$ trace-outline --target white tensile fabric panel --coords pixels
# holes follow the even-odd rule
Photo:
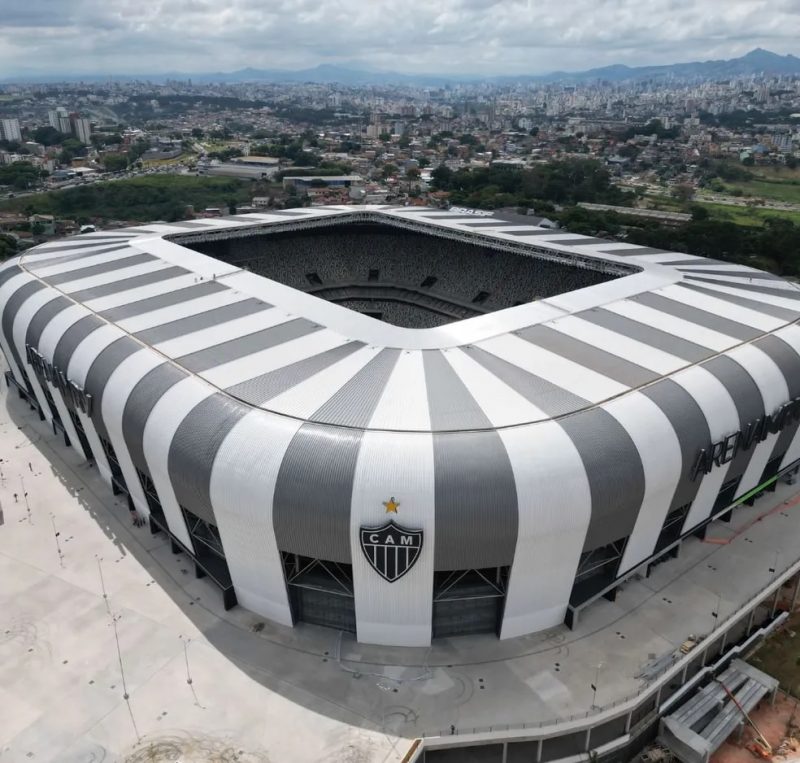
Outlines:
[[[432,631],[432,611],[435,535],[435,498],[433,436],[429,433],[395,433],[369,431],[364,433],[360,448],[355,472],[350,517],[350,529],[358,642],[405,646],[426,646],[430,644]],[[371,566],[361,548],[360,526],[380,527],[388,520],[394,520],[404,528],[423,531],[422,549],[416,562],[405,575],[391,583],[387,582]],[[398,514],[387,514],[383,502],[389,500],[394,494],[399,501]]]
[[[158,259],[148,262],[98,274],[59,284],[56,288],[67,294],[113,283],[137,276],[168,269],[169,265]]]
[[[149,372],[161,364],[164,360],[148,349],[143,348],[126,358],[114,371],[109,378],[103,394],[101,415],[105,424],[109,439],[113,447],[131,499],[138,510],[149,516],[149,507],[135,467],[129,453],[122,429],[124,410],[129,397],[136,384]]]
[[[364,347],[345,357],[322,371],[315,374],[266,403],[264,407],[285,415],[301,417],[307,417],[314,413],[381,351],[378,347]]]
[[[744,345],[730,352],[729,357],[742,365],[756,383],[763,399],[765,414],[770,415],[789,400],[789,393],[786,381],[780,369],[766,353],[751,345]],[[762,474],[770,458],[780,433],[771,433],[761,442],[754,446],[754,451],[737,488],[737,495],[742,495],[758,485]]]
[[[76,304],[69,306],[57,315],[56,319],[50,321],[40,335],[38,349],[40,353],[52,362],[57,345],[64,334],[79,320],[91,314],[84,306]],[[61,369],[65,374],[68,369]]]
[[[673,300],[727,319],[765,331],[771,331],[785,324],[785,320],[748,308],[680,286],[676,285],[661,289],[656,293]]]
[[[102,297],[87,300],[83,303],[90,309],[96,312],[102,312],[109,309],[129,304],[152,297],[168,293],[197,284],[197,277],[191,274],[185,274],[162,280],[158,282],[121,291]]]
[[[800,311],[800,305],[797,300],[778,296],[766,292],[750,291],[735,287],[733,284],[702,282],[695,284],[704,289],[721,293],[740,297],[755,302],[762,302],[766,304],[782,307],[795,312]]]
[[[132,334],[188,317],[195,315],[244,300],[246,296],[228,289],[157,309],[118,321],[117,325],[124,330]],[[130,301],[132,301],[158,295],[147,295]]]
[[[55,291],[45,288],[34,293],[21,305],[13,319],[12,332],[12,340],[26,369],[35,396],[48,424],[52,424],[52,413],[37,375],[27,361],[25,340],[28,327],[37,310],[60,295]],[[71,439],[74,430],[70,421],[70,428],[73,432],[67,431]]]
[[[193,272],[202,279],[213,280],[238,271],[238,267],[224,262],[213,257],[197,252],[161,238],[154,238],[149,240],[146,249],[150,253],[162,259],[166,266],[176,266],[183,267]]]
[[[776,332],[775,335],[787,343],[800,355],[800,326],[794,324],[785,327]],[[780,464],[780,469],[784,468],[800,458],[800,429],[799,427]]]
[[[563,623],[591,516],[591,497],[588,479],[580,456],[571,439],[556,422],[545,422],[528,426],[501,430],[499,434],[509,457],[516,483],[519,518],[517,541],[509,581],[500,636],[505,639],[556,626]]]
[[[460,349],[454,349],[442,353],[476,402],[493,426],[500,427],[518,424],[522,421],[530,422],[550,419],[548,415],[470,357]]]
[[[617,574],[622,575],[637,565],[652,554],[670,507],[671,502],[682,471],[682,455],[678,438],[667,417],[656,404],[643,394],[636,392],[606,404],[602,407],[618,421],[631,437],[640,457],[645,476],[645,490],[641,506],[632,532],[628,540]]]
[[[240,604],[253,612],[287,626],[293,625],[282,563],[273,527],[273,500],[278,473],[287,448],[302,422],[254,410],[242,418],[223,440],[215,458],[210,479],[210,497],[236,595]]]
[[[91,332],[76,348],[72,355],[65,373],[68,379],[83,387],[89,370],[96,357],[113,342],[126,335],[119,329],[111,325],[104,325]],[[81,411],[76,409],[76,414],[81,422],[87,439],[94,455],[100,474],[108,484],[112,486],[112,473],[101,442],[91,418]]]
[[[430,430],[430,419],[428,411],[428,402],[422,353],[418,351],[405,351],[400,353],[394,368],[384,388],[369,425],[370,429],[403,429],[425,431]]]
[[[603,307],[618,314],[660,330],[688,340],[692,342],[720,352],[740,343],[739,339],[734,338],[692,322],[682,319],[634,301],[623,300]]]
[[[716,442],[739,430],[740,423],[736,407],[725,387],[712,373],[698,365],[677,373],[672,378],[690,394],[702,411],[709,426],[711,442]],[[731,464],[726,464],[718,467],[714,467],[710,473],[696,476],[702,481],[682,528],[683,534],[708,517]]]
[[[599,402],[627,391],[629,388],[607,377],[513,335],[508,334],[481,342],[477,346],[574,394],[592,402]]]
[[[182,335],[153,345],[157,351],[171,358],[175,358],[218,345],[292,320],[293,316],[287,316],[284,312],[274,309],[265,310],[214,325],[200,330]]]
[[[129,248],[84,257],[63,262],[36,267],[35,260],[26,263],[26,268],[40,278],[46,279],[59,274],[118,260],[142,254],[140,250]],[[73,255],[81,250],[73,250]]]
[[[737,284],[752,284],[764,287],[772,288],[797,292],[797,287],[793,286],[790,282],[778,279],[766,278],[760,278],[738,277],[723,275],[691,272],[684,275],[693,275],[733,286]]]
[[[214,367],[198,374],[215,386],[224,389],[260,375],[286,366],[345,343],[345,339],[336,333],[323,329],[271,347]]]
[[[160,399],[153,408],[147,420],[143,435],[143,451],[170,530],[188,549],[192,550],[193,546],[170,479],[168,464],[170,447],[174,436],[180,424],[192,409],[216,391],[192,376],[175,383]]]
[[[567,316],[546,325],[555,330],[634,363],[660,374],[666,375],[686,366],[687,361],[657,348],[652,347],[644,343],[575,316]]]
[[[0,305],[5,305],[14,292],[26,284],[34,280],[28,273],[21,273],[12,277],[4,284],[0,288]],[[0,345],[6,358],[9,367],[18,383],[24,388],[24,379],[13,355],[10,350],[9,342],[3,331],[0,331]]]

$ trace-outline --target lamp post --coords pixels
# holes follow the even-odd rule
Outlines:
[[[599,677],[600,671],[603,666],[602,662],[597,664],[596,668],[594,681],[591,686],[593,693],[591,709],[600,709],[596,703],[596,699],[599,681]]]

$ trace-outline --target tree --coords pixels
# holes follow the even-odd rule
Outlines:
[[[228,199],[227,204],[228,208],[231,215],[235,215],[237,212],[237,201],[234,199]]]
[[[404,133],[400,138],[398,142],[398,146],[402,149],[408,148],[411,144],[411,140],[407,133]]]
[[[699,204],[691,205],[691,212],[692,220],[697,221],[702,221],[708,219],[709,215],[707,208]]]
[[[65,135],[51,126],[49,125],[37,128],[33,133],[33,140],[46,146],[57,145],[61,143],[65,139]]]
[[[408,169],[406,173],[406,177],[410,180],[415,180],[419,179],[421,173],[419,169],[414,167]]]
[[[383,143],[387,143],[391,140],[391,136],[390,133],[384,131],[379,134],[379,140],[383,142]]]
[[[117,172],[124,171],[128,165],[128,159],[126,155],[122,154],[105,154],[102,159],[104,167],[108,172]]]
[[[453,171],[444,165],[440,165],[433,170],[431,174],[433,187],[438,190],[449,190],[451,186],[454,174]]]
[[[196,128],[192,128],[191,133],[192,137],[199,139],[203,138],[204,136],[204,131],[200,128],[194,127]]]
[[[694,191],[693,187],[687,184],[680,184],[673,187],[671,191],[672,197],[683,203],[690,201],[694,195]]]
[[[382,174],[384,178],[388,178],[392,176],[397,175],[398,171],[397,166],[392,163],[386,163],[383,167]]]

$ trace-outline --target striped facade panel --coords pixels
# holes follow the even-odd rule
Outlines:
[[[9,362],[13,362],[12,369],[15,365],[19,373],[18,380],[22,382],[21,373],[27,364],[25,359],[24,350],[21,354],[14,341],[13,330],[14,321],[22,305],[34,294],[45,288],[39,281],[28,280],[18,286],[11,294],[6,296],[3,302],[2,321],[2,334],[4,338],[3,349],[10,353]],[[19,282],[12,280],[6,283],[6,287]]]
[[[554,421],[529,426],[504,429],[500,434],[513,470],[518,502],[519,524],[500,634],[501,638],[510,638],[556,626],[563,622],[585,538],[591,517],[591,494],[589,482],[580,455],[566,432]]]
[[[582,459],[589,483],[592,501],[591,519],[584,542],[584,550],[591,550],[628,537],[633,530],[645,493],[645,477],[640,455],[630,435],[618,421],[601,407],[577,413],[564,419],[559,422],[572,440]]]
[[[209,494],[238,601],[253,612],[285,625],[293,625],[280,553],[278,534],[274,528],[274,501],[279,472],[286,452],[301,423],[296,420],[272,416],[261,411],[252,411],[237,422],[220,444],[210,475]]]
[[[210,496],[210,482],[213,465],[220,445],[229,432],[247,413],[248,409],[240,403],[221,393],[215,393],[202,401],[190,411],[176,431],[169,452],[168,465],[171,481],[178,503],[208,523],[217,524]]]

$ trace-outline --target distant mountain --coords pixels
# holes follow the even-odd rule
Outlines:
[[[172,72],[155,75],[54,75],[28,74],[5,78],[1,82],[50,82],[81,81],[85,82],[122,81],[146,81],[162,83],[168,80],[191,80],[196,83],[233,83],[250,82],[299,83],[306,82],[326,84],[361,85],[383,85],[442,86],[449,84],[472,82],[491,82],[499,84],[528,83],[582,83],[596,81],[617,82],[651,80],[711,80],[759,74],[778,74],[800,75],[800,58],[790,54],[785,56],[758,48],[738,58],[653,66],[631,67],[619,64],[577,72],[559,71],[542,75],[512,75],[488,77],[477,75],[452,76],[428,74],[409,74],[371,69],[359,63],[338,64],[323,64],[303,70],[257,69],[250,67],[231,72],[197,73],[192,74]]]

